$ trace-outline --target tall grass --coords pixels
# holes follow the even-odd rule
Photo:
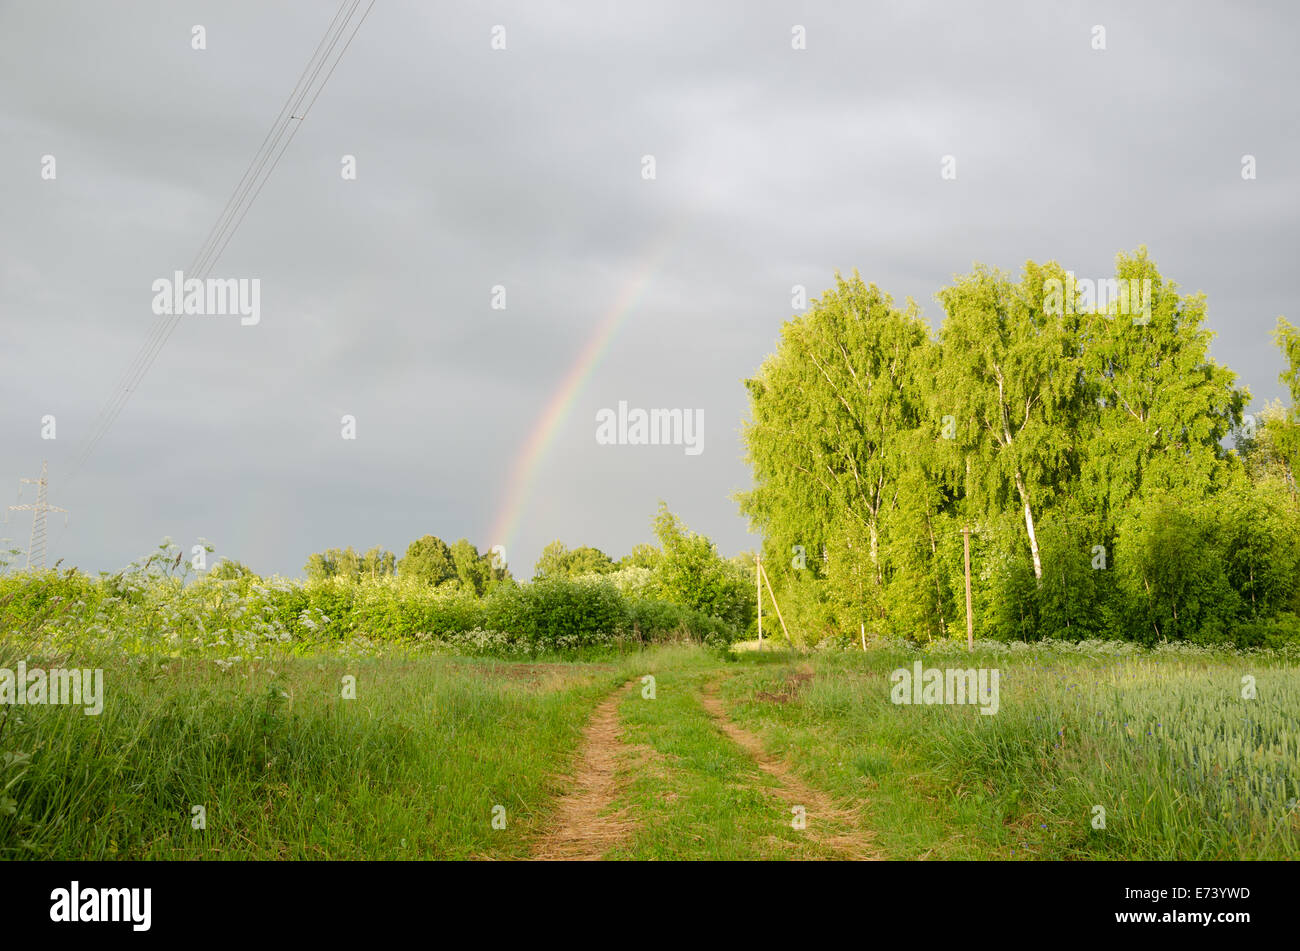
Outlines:
[[[74,571],[0,575],[0,666],[103,668],[104,711],[92,717],[76,706],[0,706],[0,858],[383,858],[521,856],[550,808],[590,710],[635,661],[622,627],[626,607],[614,586],[559,582],[507,590],[488,601],[394,581],[352,585],[304,585],[275,579],[190,577],[177,550],[168,544],[120,574],[91,579]],[[545,660],[563,651],[564,664],[508,665],[449,656],[449,651]],[[343,676],[356,677],[356,699],[343,697]],[[497,619],[511,630],[481,630],[482,619]]]
[[[922,655],[926,667],[996,667],[1001,671],[999,712],[982,716],[974,706],[892,704],[888,672],[912,665],[918,654],[896,650],[818,656],[812,660],[818,675],[787,704],[756,699],[779,689],[790,673],[785,665],[757,666],[730,686],[732,694],[751,724],[767,726],[770,737],[819,779],[848,798],[874,797],[879,823],[897,834],[894,845],[904,853],[957,848],[934,840],[939,832],[920,828],[938,816],[968,826],[985,848],[1016,856],[1150,859],[1300,858],[1300,672],[1276,655],[1219,653],[1194,649],[1146,652],[1126,646],[1048,644],[1029,650],[938,650]],[[926,801],[933,816],[917,817],[908,798]],[[1243,698],[1243,677],[1254,678],[1255,699]]]
[[[143,657],[77,661],[105,666],[105,704],[99,717],[72,706],[10,706],[0,709],[0,748],[7,752],[0,779],[8,809],[0,809],[0,857],[53,859],[262,858],[452,858],[526,855],[530,835],[549,810],[557,790],[553,777],[562,772],[592,706],[621,676],[611,666],[500,670],[497,665],[393,654],[379,658],[279,657],[222,666],[208,660]],[[356,700],[342,699],[343,675],[356,677]],[[504,806],[505,830],[492,827],[495,806]],[[0,666],[13,666],[12,653],[0,650]],[[196,806],[203,807],[206,828],[198,828]]]

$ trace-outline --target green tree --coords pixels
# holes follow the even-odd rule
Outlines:
[[[309,581],[321,581],[331,578],[335,575],[337,568],[332,549],[325,552],[311,554],[303,568]]]
[[[359,576],[373,580],[394,575],[396,568],[396,555],[377,546],[366,552],[361,559],[359,569]]]
[[[234,559],[222,558],[209,572],[209,577],[224,580],[236,580],[244,578],[249,578],[253,580],[260,580],[252,570],[242,563]]]
[[[534,578],[576,577],[588,574],[606,574],[614,570],[616,566],[612,559],[601,550],[585,545],[570,550],[561,542],[556,540],[545,547],[535,567]]]
[[[1204,328],[1207,304],[1203,295],[1183,296],[1173,282],[1164,280],[1144,249],[1117,256],[1117,281],[1138,287],[1149,281],[1144,315],[1109,313],[1086,316],[1082,334],[1083,362],[1089,386],[1079,488],[1084,505],[1096,514],[1100,533],[1111,535],[1114,521],[1140,494],[1175,491],[1196,499],[1224,483],[1226,455],[1222,441],[1241,421],[1249,393],[1236,387],[1234,373],[1209,358],[1209,346],[1214,334]]]
[[[356,552],[350,547],[346,549],[332,548],[320,553],[311,554],[305,567],[308,579],[317,581],[333,579],[356,580],[359,575],[360,559]]]
[[[721,558],[711,540],[690,530],[661,502],[653,524],[663,552],[663,558],[657,570],[659,586],[666,599],[719,619],[737,629],[744,630],[753,611],[753,593],[748,575],[739,567]]]
[[[335,579],[357,582],[363,578],[376,578],[394,574],[395,556],[377,546],[361,555],[350,546],[345,549],[333,548],[310,556],[304,568],[309,580],[316,581]]]
[[[410,543],[404,556],[398,564],[398,572],[401,577],[416,579],[428,585],[435,586],[457,578],[456,567],[451,550],[447,544],[436,536],[428,534]]]
[[[891,610],[882,593],[890,573],[881,533],[899,496],[899,481],[914,461],[924,409],[920,367],[929,365],[934,345],[914,303],[899,311],[889,297],[855,273],[850,279],[836,275],[836,284],[804,314],[784,324],[778,349],[747,382],[752,419],[743,432],[755,479],[754,489],[739,496],[742,511],[765,537],[764,554],[769,573],[783,589],[806,572],[826,582],[830,610],[843,623],[885,625]]]
[[[456,575],[462,589],[477,596],[481,596],[487,591],[494,579],[490,559],[479,553],[476,547],[466,539],[462,538],[453,544],[450,549]]]
[[[1201,499],[1187,501],[1176,493],[1163,492],[1134,504],[1121,522],[1117,543],[1116,560],[1129,609],[1133,637],[1147,644],[1160,640],[1190,640],[1201,643],[1221,643],[1230,639],[1231,624],[1241,615],[1242,601],[1227,577],[1228,561],[1222,536],[1217,532],[1211,504]]]
[[[655,546],[648,544],[637,544],[629,553],[619,560],[617,567],[621,569],[631,567],[645,568],[652,570],[656,567],[662,558],[662,554]]]
[[[1068,276],[1058,265],[1026,263],[1022,280],[1014,285],[1006,275],[980,266],[938,294],[947,314],[940,332],[943,353],[940,378],[955,418],[955,439],[966,468],[965,493],[975,511],[988,517],[1016,506],[1021,511],[1035,578],[1041,579],[1043,570],[1036,521],[1077,470],[1077,428],[1084,395],[1077,314],[1055,313],[1049,281],[1065,282]]]
[[[1291,396],[1293,414],[1300,414],[1300,329],[1291,324],[1283,317],[1279,317],[1274,332],[1274,339],[1288,361],[1288,368],[1281,373],[1279,379],[1287,385]]]
[[[1280,316],[1274,334],[1274,339],[1288,361],[1288,367],[1278,377],[1289,389],[1291,404],[1289,410],[1276,405],[1266,418],[1269,455],[1278,465],[1294,500],[1300,499],[1297,483],[1300,478],[1300,330]]]
[[[747,383],[752,415],[744,433],[755,486],[738,499],[763,539],[763,560],[782,598],[813,635],[885,633],[939,638],[962,630],[962,527],[973,526],[972,563],[976,623],[983,636],[1034,638],[1046,635],[1082,638],[1121,632],[1144,639],[1170,637],[1255,644],[1289,637],[1300,602],[1300,557],[1290,540],[1299,534],[1300,409],[1268,406],[1257,432],[1240,432],[1248,394],[1231,371],[1210,359],[1205,297],[1181,294],[1141,249],[1116,256],[1116,278],[1086,285],[1056,263],[1026,263],[1018,280],[979,265],[937,295],[947,315],[934,342],[911,304],[904,312],[854,274],[784,326],[778,348]],[[661,582],[685,601],[698,600],[705,553],[680,539],[664,545]],[[1290,365],[1282,376],[1295,402],[1300,395],[1300,331],[1281,319],[1275,336]],[[1238,445],[1228,452],[1223,440],[1235,431]],[[666,537],[684,535],[668,519]]]
[[[361,577],[362,556],[349,545],[346,549],[334,551],[334,559],[336,566],[335,577],[348,581],[356,581]]]
[[[1243,611],[1253,619],[1273,616],[1280,612],[1300,609],[1300,520],[1284,483],[1276,479],[1249,480],[1243,472],[1234,472],[1232,482],[1215,496],[1211,512],[1215,522],[1215,542],[1220,551],[1228,581],[1241,598]]]

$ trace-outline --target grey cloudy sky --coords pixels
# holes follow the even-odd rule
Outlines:
[[[337,545],[397,550],[426,532],[487,547],[521,449],[592,335],[638,279],[643,286],[540,458],[507,557],[526,576],[542,546],[556,537],[620,555],[650,537],[649,521],[660,498],[729,554],[754,544],[729,495],[749,484],[738,431],[747,411],[743,381],[772,349],[797,283],[816,295],[853,267],[897,298],[914,297],[937,327],[936,290],[977,260],[1015,271],[1027,259],[1056,259],[1082,277],[1110,275],[1115,252],[1146,244],[1165,276],[1207,294],[1215,352],[1263,402],[1280,396],[1281,357],[1267,337],[1278,314],[1296,317],[1292,304],[1298,231],[1296,6],[1192,3],[437,3],[379,0],[213,273],[262,281],[261,323],[185,318],[116,422],[73,482],[66,477],[88,429],[154,324],[151,283],[190,262],[327,27],[335,2],[50,2],[0,1],[0,506],[49,458],[52,500],[72,513],[50,518],[51,555],[90,570],[117,569],[168,536],[188,546],[201,537],[260,571],[299,575],[308,553]],[[595,413],[618,404],[703,409],[705,449],[596,445]],[[14,515],[0,533],[25,548],[31,517]],[[956,156],[958,180],[940,180],[940,157]],[[342,155],[357,156],[357,181],[340,178]],[[356,415],[357,440],[340,438],[341,415]],[[492,285],[506,285],[508,309],[490,308]],[[207,28],[207,50],[190,49],[192,25]],[[1241,157],[1257,158],[1258,180],[1242,181]],[[43,415],[57,416],[57,440],[41,440]],[[495,24],[506,26],[507,51],[489,48]],[[657,180],[641,179],[642,155],[655,155]],[[807,50],[791,50],[793,25],[807,28]],[[57,180],[40,178],[44,154],[57,158]],[[1093,25],[1106,27],[1106,51],[1091,49]]]

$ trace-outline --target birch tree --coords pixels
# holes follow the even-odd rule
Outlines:
[[[1056,264],[1042,266],[1029,262],[1018,285],[1003,273],[980,266],[938,294],[947,315],[939,334],[943,360],[939,378],[956,420],[956,440],[966,464],[965,491],[975,510],[992,515],[1012,505],[1020,509],[1035,578],[1041,579],[1043,570],[1037,531],[1037,517],[1077,471],[1077,425],[1084,392],[1077,315],[1057,314],[1045,300],[1048,280],[1065,281],[1066,275]]]
[[[886,575],[880,535],[884,510],[896,501],[898,472],[907,464],[906,449],[922,415],[915,371],[932,342],[914,304],[901,311],[874,285],[866,285],[856,273],[849,279],[842,278],[803,315],[785,324],[778,349],[748,382],[753,420],[744,429],[749,458],[755,473],[755,489],[741,497],[742,509],[766,534],[769,560],[787,571],[788,553],[798,545],[806,554],[807,568],[830,581],[841,603],[850,602],[879,619],[885,611],[879,595]]]

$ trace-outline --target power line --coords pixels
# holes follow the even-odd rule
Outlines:
[[[271,174],[372,9],[376,0],[371,0],[336,57],[332,55],[362,0],[341,0],[339,7],[285,102],[186,272],[194,277],[205,278],[214,266]],[[160,315],[143,344],[110,394],[83,441],[69,476],[70,485],[119,415],[176,327],[180,315]],[[333,60],[320,83],[315,82],[332,56]],[[291,124],[293,129],[281,147],[280,143]],[[66,521],[56,541],[67,527]]]
[[[189,273],[201,279],[208,273],[217,260],[214,250],[219,241],[223,249],[238,223],[232,221],[236,210],[242,205],[284,133],[290,108],[302,102],[326,59],[332,51],[360,0],[343,0],[326,33],[295,85],[294,89],[235,190],[189,268]],[[76,474],[120,413],[134,390],[157,356],[175,328],[180,315],[163,315],[100,416],[74,466],[72,475]]]
[[[328,28],[326,34],[319,43],[297,81],[289,96],[248,165],[242,177],[223,208],[221,213],[201,245],[198,261],[202,259],[203,251],[211,246],[218,231],[228,221],[234,206],[241,200],[240,193],[245,193],[258,161],[258,156],[262,155],[276,130],[280,128],[311,67],[312,63],[316,61],[330,36],[334,34],[340,17],[349,0],[343,0]]]
[[[374,5],[375,0],[371,0],[336,57],[334,53],[362,0],[342,0],[338,11],[250,163],[186,273],[191,277],[203,279],[209,274],[275,168]],[[76,476],[118,416],[177,326],[179,315],[162,315],[99,414],[74,462],[70,480]],[[318,85],[317,80],[328,62],[330,67]],[[283,137],[292,124],[288,137]]]

